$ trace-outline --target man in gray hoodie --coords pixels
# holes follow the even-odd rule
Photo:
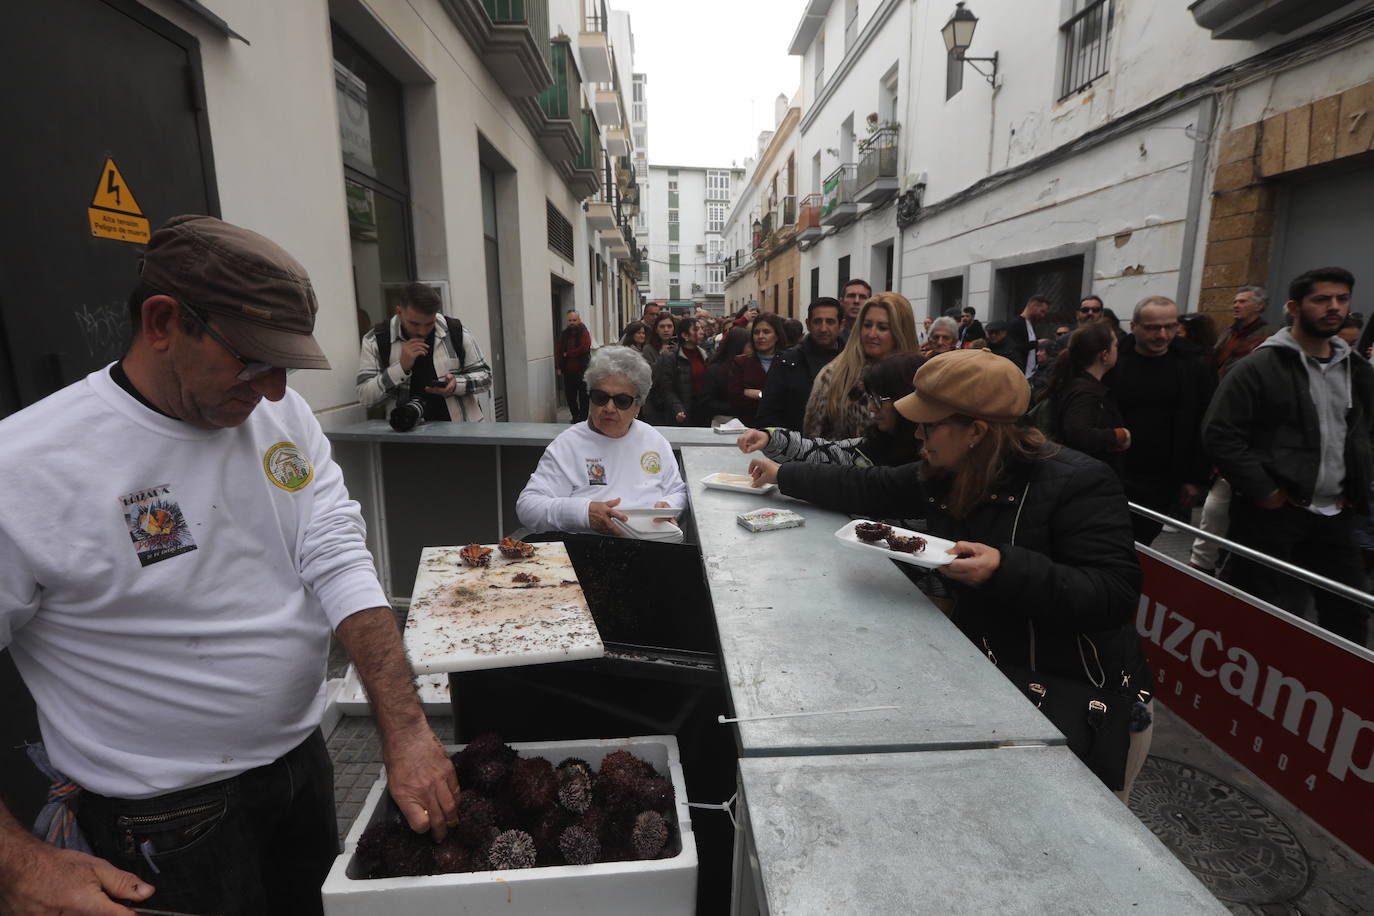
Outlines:
[[[1203,423],[1204,447],[1234,489],[1230,530],[1237,541],[1342,583],[1364,588],[1364,571],[1353,529],[1356,513],[1369,513],[1369,484],[1374,471],[1374,450],[1371,446],[1371,418],[1374,414],[1374,368],[1357,357],[1337,334],[1349,310],[1355,278],[1343,268],[1323,268],[1306,272],[1292,282],[1285,308],[1294,321],[1291,328],[1278,331],[1224,376]],[[1254,596],[1300,614],[1305,588],[1301,583],[1257,563],[1232,556],[1223,570],[1223,578]],[[1313,590],[1321,627],[1365,646],[1368,612],[1361,606],[1322,590]]]

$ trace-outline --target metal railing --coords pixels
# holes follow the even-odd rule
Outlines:
[[[814,193],[803,198],[801,202],[797,227],[799,231],[820,227],[820,216],[823,204],[822,194]]]
[[[1173,517],[1134,503],[1128,503],[1129,511],[1222,546],[1233,553],[1260,564],[1282,572],[1309,584],[1370,608],[1374,608],[1374,595],[1354,587],[1330,579],[1236,542],[1181,521]]]
[[[580,95],[580,81],[571,63],[571,53],[569,39],[550,39],[548,61],[554,81],[539,94],[539,103],[546,116],[553,120],[571,120],[570,100]]]
[[[841,165],[824,180],[824,197],[821,215],[822,220],[841,205],[851,205],[856,203],[854,197],[857,168],[855,164],[847,163]]]
[[[482,5],[492,22],[498,24],[526,24],[532,26],[541,21],[547,24],[547,0],[482,0]],[[541,34],[537,36],[541,41],[545,34]],[[548,33],[545,25],[544,33]]]
[[[591,110],[583,108],[581,116],[581,133],[582,143],[581,150],[573,163],[576,169],[597,172],[598,168],[597,157],[600,151],[599,132]]]
[[[584,0],[585,18],[585,32],[606,32],[608,21],[607,7],[604,0]]]
[[[899,125],[894,122],[889,122],[875,129],[860,145],[861,156],[857,173],[857,186],[862,189],[878,178],[893,178],[897,177],[898,141]]]
[[[1113,22],[1114,0],[1093,0],[1060,27],[1063,36],[1064,58],[1060,101],[1087,87],[1106,73],[1108,68],[1107,54],[1109,37]]]

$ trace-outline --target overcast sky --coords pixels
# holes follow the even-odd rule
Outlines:
[[[648,150],[650,163],[722,167],[755,154],[758,132],[773,128],[774,101],[780,92],[792,98],[799,86],[801,58],[788,55],[787,48],[805,5],[803,0],[698,0],[689,4],[649,0],[610,0],[609,7],[630,13],[635,42],[634,70],[647,74]]]

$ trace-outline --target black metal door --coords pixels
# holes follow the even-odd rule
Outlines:
[[[8,6],[0,39],[0,83],[6,87],[6,140],[0,147],[0,173],[5,179],[6,216],[0,226],[0,416],[31,403],[122,355],[129,339],[126,301],[136,279],[137,242],[92,235],[93,203],[122,208],[119,221],[136,228],[141,217],[153,229],[172,214],[218,212],[196,39],[129,0],[47,0]],[[122,181],[110,175],[106,162],[112,160]]]

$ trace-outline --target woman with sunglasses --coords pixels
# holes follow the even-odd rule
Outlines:
[[[929,361],[916,372],[914,391],[894,404],[898,413],[914,424],[924,444],[922,463],[897,467],[841,467],[794,461],[780,465],[754,458],[749,470],[757,483],[776,482],[782,493],[828,508],[874,519],[925,516],[930,534],[953,541],[954,560],[938,568],[952,598],[951,620],[1010,678],[1029,671],[1070,683],[1069,696],[1101,691],[1111,702],[1110,713],[1129,717],[1130,724],[1102,754],[1118,771],[1107,783],[1124,801],[1148,751],[1150,674],[1133,621],[1142,581],[1122,484],[1107,466],[1081,453],[1049,443],[1040,431],[1021,422],[1030,394],[1021,367],[985,349],[952,351]]]
[[[915,436],[915,425],[900,415],[894,407],[895,400],[913,392],[913,376],[926,359],[917,354],[897,354],[883,359],[866,370],[864,376],[865,402],[873,417],[873,424],[865,436],[838,440],[807,438],[797,431],[778,428],[745,431],[737,440],[738,448],[744,453],[759,452],[773,462],[797,461],[865,467],[875,465],[894,466],[912,463],[919,459],[919,443]]]
[[[591,404],[587,422],[570,426],[548,445],[537,467],[518,498],[516,508],[520,523],[536,531],[588,532],[609,535],[623,534],[617,523],[629,520],[618,508],[685,508],[687,492],[669,443],[654,427],[635,419],[652,383],[649,368],[639,353],[628,347],[608,346],[595,351],[584,374]]]

